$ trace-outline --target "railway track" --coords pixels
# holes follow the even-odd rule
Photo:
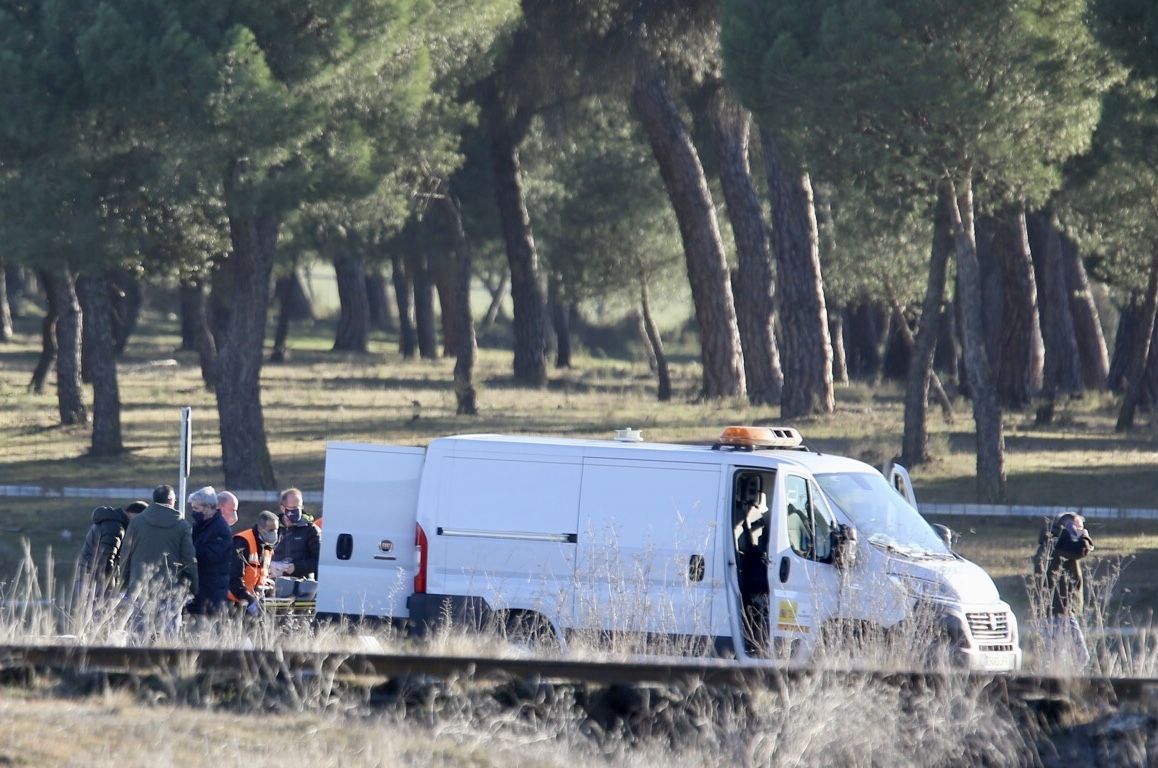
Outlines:
[[[895,672],[780,669],[770,666],[743,666],[722,660],[622,661],[602,662],[579,660],[528,658],[500,658],[266,650],[92,646],[69,644],[0,645],[0,676],[11,680],[45,673],[63,676],[82,674],[197,677],[202,676],[218,680],[279,676],[320,676],[335,681],[368,687],[400,678],[433,680],[470,679],[481,681],[532,680],[552,684],[631,685],[677,685],[700,684],[705,686],[792,688],[794,682],[810,676],[828,677],[833,682],[862,681],[885,686],[910,686],[938,689],[957,687],[988,688],[1005,698],[1026,700],[1038,698],[1102,699],[1120,703],[1158,703],[1158,678],[1059,677],[970,673]]]

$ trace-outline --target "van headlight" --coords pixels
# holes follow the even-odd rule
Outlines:
[[[889,573],[889,577],[897,587],[909,595],[923,599],[936,601],[949,602],[957,600],[957,594],[942,581],[926,579],[910,575]]]

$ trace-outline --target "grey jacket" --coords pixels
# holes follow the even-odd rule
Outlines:
[[[163,588],[173,588],[181,581],[185,582],[192,594],[198,591],[198,571],[190,523],[181,518],[176,509],[153,502],[129,524],[121,549],[120,566],[121,580],[130,596],[143,587],[146,576],[151,573]]]

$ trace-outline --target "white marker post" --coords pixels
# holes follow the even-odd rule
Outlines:
[[[191,463],[191,447],[192,441],[191,418],[191,407],[186,406],[181,408],[180,445],[179,471],[177,501],[177,509],[183,519],[185,514],[187,484]]]

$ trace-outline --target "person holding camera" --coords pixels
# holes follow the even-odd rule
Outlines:
[[[1043,529],[1034,561],[1037,580],[1042,589],[1043,607],[1046,615],[1043,635],[1046,656],[1054,659],[1066,653],[1080,670],[1089,663],[1091,656],[1081,628],[1080,619],[1084,606],[1082,560],[1094,549],[1092,540],[1084,525],[1084,518],[1076,512],[1060,514],[1048,529]]]

